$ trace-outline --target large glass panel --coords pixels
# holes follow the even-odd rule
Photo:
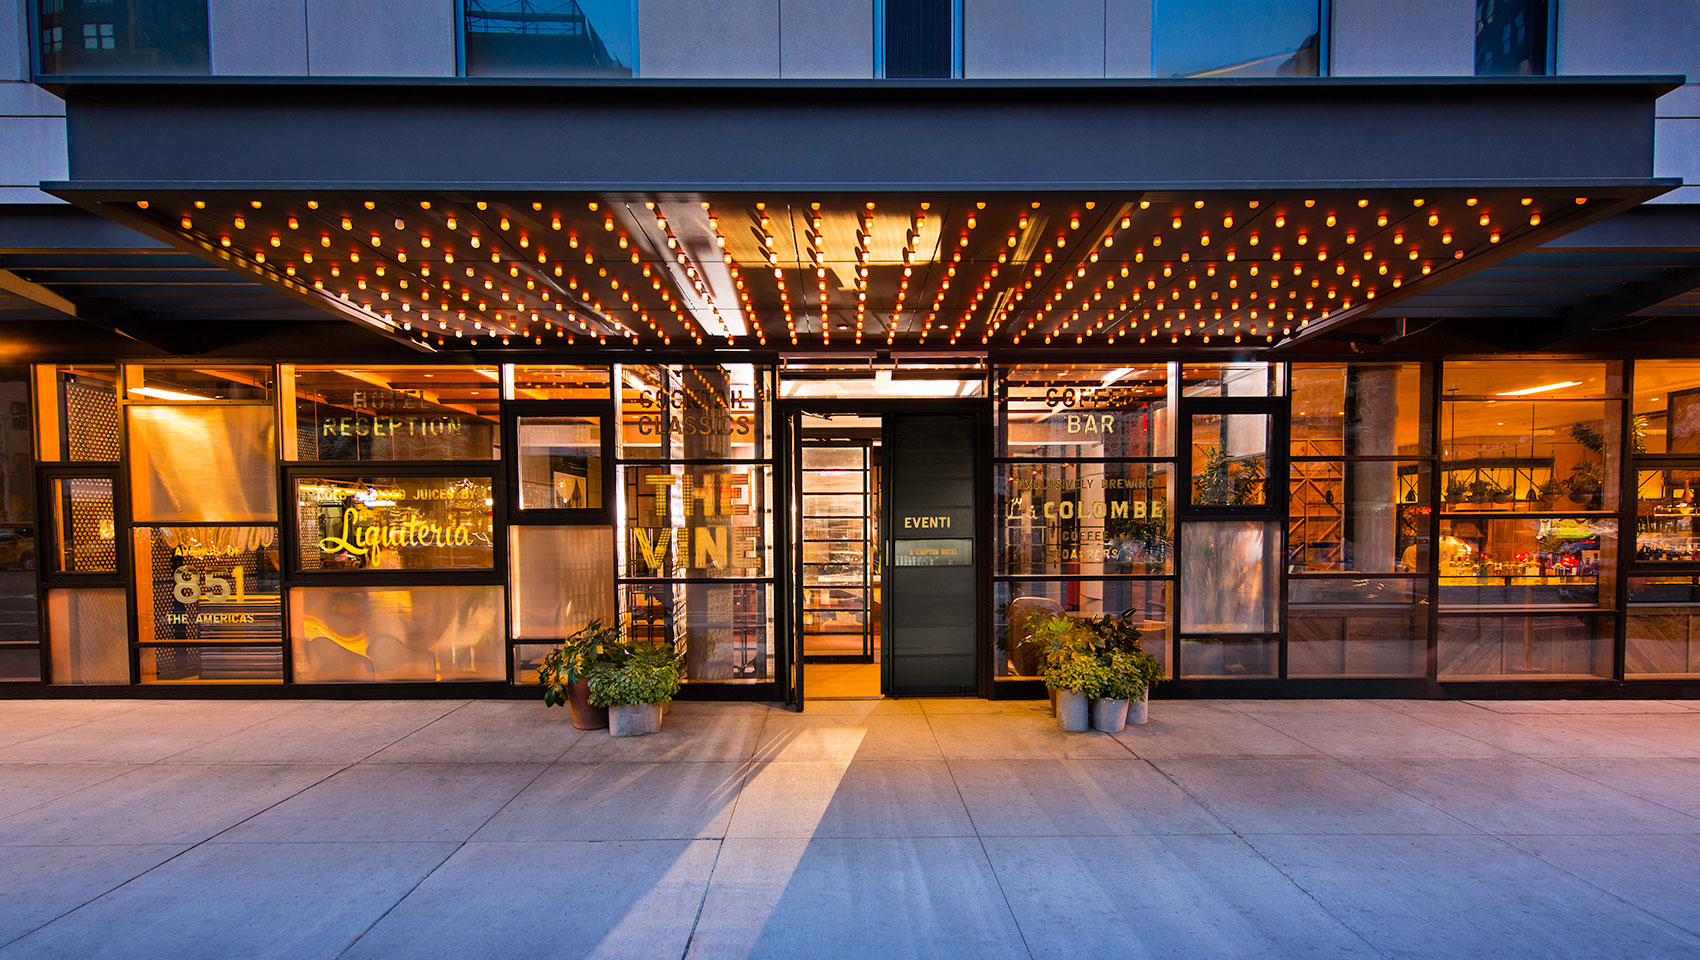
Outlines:
[[[514,638],[562,639],[595,617],[612,624],[615,620],[613,528],[606,526],[514,526],[510,529],[511,629]]]
[[[282,367],[280,377],[284,416],[283,457],[290,460],[487,460],[498,456],[500,379],[497,366]]]
[[[494,568],[492,480],[484,476],[364,476],[340,478],[297,478],[295,482],[298,534],[297,554],[301,570],[486,570]]]
[[[1444,388],[1446,396],[1500,398],[1576,399],[1612,395],[1622,392],[1619,364],[1603,361],[1448,360],[1444,365]]]
[[[690,465],[629,465],[624,468],[625,518],[622,569],[632,578],[721,577],[769,577],[772,559],[772,468],[764,465],[736,464],[694,464]]]
[[[1581,613],[1485,616],[1444,616],[1440,619],[1438,640],[1439,676],[1441,680],[1493,679],[1567,679],[1611,676],[1615,616]]]
[[[191,526],[187,527],[138,527],[132,531],[139,642],[195,641],[201,643],[283,640],[278,531],[272,526]]]
[[[0,528],[0,643],[38,641],[39,611],[36,594],[36,549],[32,528]]]
[[[36,7],[37,70],[44,74],[101,74],[106,75],[207,74],[210,62],[207,0],[150,0],[144,3],[115,0],[33,0]]]
[[[637,5],[629,0],[464,0],[464,48],[467,76],[543,77],[632,77]]]
[[[1428,454],[1427,405],[1423,384],[1425,364],[1416,363],[1292,364],[1290,382],[1292,400],[1289,439],[1292,457],[1385,456],[1422,456]]]
[[[1255,520],[1188,521],[1183,527],[1180,576],[1181,606],[1180,629],[1183,634],[1275,633],[1280,629],[1278,555],[1281,539],[1279,524]]]
[[[47,569],[59,573],[108,573],[116,571],[116,547],[112,481],[104,478],[66,478],[51,479],[49,490],[52,507],[52,547]]]
[[[1296,578],[1289,580],[1288,676],[1399,677],[1426,675],[1428,601],[1426,580],[1398,578]]]
[[[131,490],[133,518],[140,523],[276,521],[276,430],[274,409],[268,405],[149,405],[131,405],[128,409]]]
[[[0,682],[35,682],[41,679],[39,648],[31,646],[0,647]]]
[[[623,586],[624,617],[627,636],[638,641],[669,643],[683,655],[686,681],[744,681],[773,679],[773,586],[768,582],[658,583],[628,583]]]
[[[1550,72],[1548,64],[1548,11],[1552,0],[1476,0],[1475,71],[1477,76],[1500,75],[1545,75]]]
[[[748,364],[676,366],[627,365],[620,367],[620,456],[624,461],[675,458],[714,460],[758,460],[772,457],[772,433],[770,417],[771,375],[769,368]]]
[[[1258,362],[1226,362],[1210,364],[1183,364],[1180,375],[1180,393],[1187,397],[1278,397],[1283,393],[1282,365]]]
[[[961,38],[960,6],[949,0],[883,0],[884,23],[883,76],[887,78],[948,78],[953,76],[955,52]]]
[[[129,684],[127,610],[125,591],[121,588],[90,588],[86,589],[55,589],[47,592],[51,681],[56,684]]]
[[[1161,457],[1172,456],[1174,426],[1169,399],[1168,364],[1132,366],[1109,364],[1025,364],[1000,367],[997,372],[1000,457],[1057,457],[1080,458]]]
[[[116,462],[119,458],[118,403],[115,368],[111,366],[63,366],[39,365],[35,368],[37,448],[42,461],[67,461]]]
[[[1321,5],[1315,0],[1153,0],[1151,7],[1151,70],[1154,77],[1232,77],[1319,76],[1321,71],[1320,51]]]
[[[1508,512],[1543,512],[1615,509],[1617,502],[1622,445],[1618,401],[1576,400],[1528,400],[1516,399],[1448,402],[1443,405],[1441,430],[1444,464],[1444,509],[1453,512],[1495,511]]]
[[[206,364],[186,365],[146,365],[132,364],[125,368],[126,397],[133,401],[196,403],[211,401],[269,401],[272,397],[272,368],[268,366],[251,366]]]
[[[1134,462],[998,463],[995,468],[1000,541],[995,573],[1011,575],[1140,575],[1171,572],[1172,523],[1168,506],[1169,469],[1167,464]]]
[[[1260,506],[1267,502],[1266,482],[1272,418],[1264,414],[1235,413],[1223,414],[1212,413],[1191,415],[1191,503],[1196,506]]]
[[[1279,651],[1277,641],[1271,638],[1225,637],[1182,638],[1180,645],[1180,676],[1191,678],[1269,678],[1277,675]]]
[[[1290,463],[1288,514],[1288,567],[1290,572],[1353,571],[1368,573],[1424,572],[1430,569],[1428,555],[1429,524],[1428,485],[1429,465],[1425,462],[1397,461],[1299,461]]]
[[[1499,605],[1528,606],[1566,605],[1611,606],[1615,601],[1616,544],[1617,522],[1590,518],[1555,518],[1473,517],[1442,520],[1440,552],[1440,600],[1443,609]]]
[[[1700,454],[1700,360],[1637,360],[1634,366],[1634,380],[1632,452],[1654,454]]]
[[[281,682],[283,678],[283,658],[281,645],[172,645],[141,648],[138,652],[141,683],[218,682]]]
[[[502,587],[489,585],[405,587],[312,587],[291,589],[289,618],[292,641],[294,680],[298,683],[390,681],[503,680],[506,675]]]
[[[1700,562],[1700,510],[1696,507],[1700,496],[1700,465],[1637,471],[1635,558],[1638,562]]]
[[[610,368],[606,366],[562,365],[535,366],[529,365],[516,365],[508,368],[510,380],[506,398],[514,400],[607,400],[610,396]]]
[[[1628,588],[1627,644],[1625,666],[1625,677],[1676,677],[1700,675],[1700,576],[1685,574],[1629,577]]]
[[[603,466],[601,441],[605,418],[600,416],[521,416],[516,423],[520,509],[600,509],[603,504]]]
[[[30,389],[29,368],[24,366],[0,366],[0,433],[0,523],[30,523],[35,519],[34,472],[30,428]],[[0,550],[0,563],[4,563],[4,552]]]
[[[994,668],[996,677],[1035,677],[1038,671],[1038,651],[1009,633],[1012,618],[1019,631],[1021,622],[1036,613],[1064,613],[1090,616],[1130,614],[1137,627],[1143,649],[1163,663],[1167,672],[1169,659],[1169,608],[1173,585],[1171,580],[1110,580],[1072,579],[1068,580],[1000,580],[995,583],[996,630],[999,640]]]

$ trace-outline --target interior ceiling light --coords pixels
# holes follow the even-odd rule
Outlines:
[[[1512,391],[1497,393],[1496,396],[1524,396],[1577,386],[1581,385],[1581,381],[1563,381]]]

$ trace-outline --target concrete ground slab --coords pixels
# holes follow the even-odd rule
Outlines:
[[[509,802],[473,836],[480,841],[590,841],[638,839],[688,839],[724,836],[747,772],[744,764],[729,762],[705,763],[559,763],[547,769]]]
[[[983,836],[1052,836],[1229,833],[1225,824],[1150,764],[1137,759],[1089,759],[960,761],[950,765],[977,832]]]
[[[628,761],[633,762],[742,762],[752,758],[769,710],[747,710],[744,705],[729,705],[729,709],[717,712],[703,709],[722,705],[678,704],[668,706],[660,732],[646,736],[617,738],[604,731],[590,731],[560,756],[566,762]]]
[[[782,762],[757,764],[740,794],[727,836],[750,838],[833,838],[973,836],[976,830],[961,800],[951,767],[939,760],[804,763]]]
[[[775,713],[766,717],[755,752],[758,761],[851,761],[915,759],[944,759],[927,716],[916,714],[866,717]]]
[[[139,764],[0,764],[0,818],[8,817],[101,782],[141,768]]]
[[[1270,724],[1227,706],[1207,701],[1156,701],[1150,705],[1148,723],[1140,725],[1130,724],[1114,736],[1138,756],[1150,758],[1192,756],[1321,756],[1320,751],[1278,730]]]
[[[1434,758],[1439,757],[1502,757],[1510,755],[1502,748],[1366,701],[1343,701],[1338,709],[1309,712],[1294,708],[1291,703],[1274,702],[1237,706],[1238,710],[1327,755],[1343,759],[1366,757]]]
[[[311,703],[309,709],[293,711],[234,732],[169,757],[168,762],[193,763],[356,763],[421,729],[462,705],[465,701],[322,701]]]
[[[535,701],[470,701],[418,729],[368,757],[366,762],[383,763],[427,762],[491,762],[546,763],[554,761],[588,732],[574,729],[568,709],[539,710]]]
[[[56,844],[5,848],[5,868],[0,871],[0,945],[4,945],[66,914],[158,866],[188,848],[180,844],[87,845]]]
[[[1133,754],[1114,737],[1101,733],[1064,734],[1049,713],[1032,712],[1025,714],[929,714],[928,719],[942,754],[949,760],[1000,759],[1047,759],[1059,757],[1086,757],[1129,758]]]
[[[1633,760],[1613,759],[1571,759],[1550,761],[1556,766],[1604,785],[1694,817],[1700,817],[1700,760],[1678,758]]]
[[[1695,897],[1695,864],[1700,862],[1700,836],[1633,836],[1620,834],[1609,836],[1523,836],[1506,838],[1511,845],[1628,904],[1696,935],[1700,935],[1700,898]]]
[[[1243,834],[1437,834],[1478,832],[1473,827],[1338,760],[1302,758],[1261,758],[1241,760],[1159,760],[1155,765],[1236,832]]]
[[[224,840],[256,842],[324,841],[357,842],[400,841],[464,841],[545,770],[544,764],[450,764],[368,764],[347,768],[246,821],[221,836]]]

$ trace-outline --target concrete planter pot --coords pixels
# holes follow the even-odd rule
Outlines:
[[[1126,718],[1127,723],[1144,724],[1148,721],[1149,709],[1149,696],[1147,693],[1130,702]]]
[[[1101,698],[1091,700],[1091,716],[1093,729],[1108,733],[1120,732],[1128,721],[1129,701],[1121,699]]]
[[[1084,732],[1090,730],[1090,717],[1089,700],[1083,694],[1060,689],[1056,694],[1056,717],[1060,729],[1065,732]]]
[[[611,706],[608,710],[610,734],[615,737],[638,736],[657,733],[661,730],[662,712],[662,704],[625,704]]]

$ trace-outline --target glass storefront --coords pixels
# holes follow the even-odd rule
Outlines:
[[[818,549],[792,556],[783,501],[788,460],[780,413],[787,369],[758,363],[312,366],[152,362],[0,368],[14,417],[0,425],[0,679],[86,685],[527,682],[550,647],[594,617],[675,647],[689,683],[782,697],[793,643],[787,588]],[[990,450],[983,468],[992,549],[974,552],[988,582],[982,695],[1032,694],[1037,666],[1012,635],[1034,611],[1127,616],[1171,677],[1215,681],[1301,678],[1430,683],[1700,677],[1700,361],[1456,360],[1440,362],[985,363],[982,390],[949,401],[990,407]],[[862,632],[877,636],[879,616],[863,614]]]

